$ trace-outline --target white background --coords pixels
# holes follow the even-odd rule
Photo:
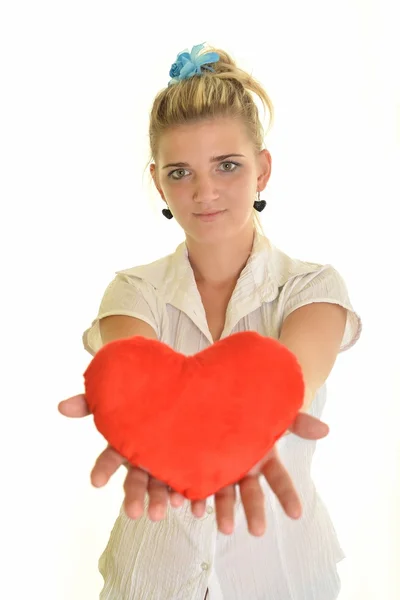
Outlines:
[[[329,509],[347,557],[339,566],[343,584],[340,600],[394,600],[400,593],[398,558],[400,552],[399,499],[399,317],[398,313],[400,113],[399,50],[394,2],[289,0],[236,3],[138,3],[123,1],[20,2],[8,0],[0,8],[0,157],[2,332],[1,467],[1,597],[9,600],[35,598],[46,600],[91,600],[99,597],[102,581],[96,566],[122,502],[122,470],[101,490],[90,487],[89,472],[105,443],[90,419],[68,420],[57,412],[58,401],[83,391],[83,373],[91,358],[83,349],[80,336],[96,316],[100,300],[115,271],[151,261],[173,251],[185,237],[177,224],[161,216],[163,205],[144,170],[148,156],[148,117],[154,95],[169,82],[169,70],[178,52],[204,42],[224,48],[264,85],[276,108],[276,124],[265,142],[273,157],[273,174],[262,196],[269,204],[261,216],[265,232],[274,244],[295,258],[334,265],[345,279],[354,308],[364,320],[362,338],[352,350],[340,355],[328,381],[328,404],[323,418],[332,427],[329,437],[319,443],[312,471],[319,491]]]

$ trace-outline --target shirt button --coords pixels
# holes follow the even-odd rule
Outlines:
[[[206,511],[208,514],[214,513],[213,512],[213,508],[211,506],[207,506]]]
[[[209,569],[209,564],[205,562],[204,561],[201,565],[202,570],[205,571]]]

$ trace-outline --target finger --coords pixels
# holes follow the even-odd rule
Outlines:
[[[260,469],[262,465],[263,465],[265,461],[265,457],[263,457],[259,462],[255,464],[252,468],[247,474],[248,475],[257,475],[260,473]],[[276,447],[274,446],[272,450]]]
[[[273,456],[262,468],[261,471],[267,480],[270,487],[277,497],[283,509],[288,516],[295,519],[299,518],[302,513],[302,507],[301,502],[294,485],[288,472],[277,456]]]
[[[58,405],[58,409],[60,413],[67,417],[74,418],[78,418],[87,416],[91,414],[88,408],[85,397],[82,393],[60,402]]]
[[[251,534],[257,536],[264,535],[266,527],[265,504],[264,494],[259,482],[258,476],[247,476],[239,482],[241,496],[245,512],[248,525],[248,529]]]
[[[177,508],[182,506],[186,499],[184,496],[177,492],[173,490],[169,490],[170,498],[170,503],[173,508]]]
[[[215,495],[215,506],[217,522],[219,531],[227,535],[231,534],[234,529],[234,512],[236,497],[236,485],[229,485],[218,491]]]
[[[149,474],[145,471],[139,468],[131,466],[128,472],[124,484],[125,497],[124,504],[124,509],[127,516],[132,519],[136,519],[143,515],[144,507],[144,501],[145,495],[149,482]]]
[[[96,461],[91,473],[91,482],[94,487],[103,487],[108,482],[110,478],[124,462],[125,458],[115,451],[112,447],[108,446],[99,456]]]
[[[191,504],[192,514],[196,517],[200,518],[204,515],[206,507],[206,500],[193,500]]]
[[[304,439],[316,440],[327,436],[329,432],[329,426],[315,417],[306,413],[299,412],[294,421],[288,429],[295,434]]]
[[[165,518],[169,497],[168,488],[166,484],[152,477],[151,476],[148,484],[149,502],[148,515],[151,520],[157,521]]]

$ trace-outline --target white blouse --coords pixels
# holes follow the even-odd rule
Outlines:
[[[207,510],[203,518],[193,517],[188,499],[181,508],[168,507],[166,518],[158,523],[148,519],[146,510],[141,518],[132,521],[125,514],[122,506],[106,547],[99,561],[99,570],[105,580],[99,600],[203,600],[208,589],[208,600],[334,600],[339,594],[340,582],[335,565],[345,557],[326,508],[316,491],[310,473],[316,442],[290,434],[278,440],[278,452],[293,481],[301,499],[304,512],[298,520],[289,519],[263,477],[259,479],[264,489],[267,520],[266,533],[258,538],[248,532],[241,497],[237,497],[234,534],[225,535],[217,531],[213,496],[207,499]],[[332,266],[310,263],[290,258],[256,231],[252,253],[242,272],[228,306],[222,338],[237,332],[253,330],[278,340],[284,319],[298,307],[314,302],[327,302],[339,304],[349,310],[340,352],[353,346],[361,334],[362,322],[352,307],[343,278]],[[151,325],[157,333],[158,339],[184,354],[192,355],[213,344],[202,302],[188,257],[187,245],[184,241],[175,252],[152,263],[119,271],[106,289],[96,318],[83,335],[84,348],[93,356],[102,345],[98,320],[108,315],[126,315],[139,318]],[[308,412],[320,419],[326,400],[326,383],[318,391]],[[149,502],[146,494],[145,510]]]

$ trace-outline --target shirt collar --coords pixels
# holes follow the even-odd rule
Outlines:
[[[227,309],[224,333],[222,337],[229,334],[240,319],[260,307],[262,303],[274,301],[279,293],[279,272],[276,259],[277,251],[267,238],[255,230],[253,245],[250,257],[240,275]],[[165,302],[170,304],[187,314],[196,325],[210,338],[205,312],[195,280],[193,270],[188,257],[188,249],[185,240],[170,257],[169,265],[162,283],[160,291]]]

